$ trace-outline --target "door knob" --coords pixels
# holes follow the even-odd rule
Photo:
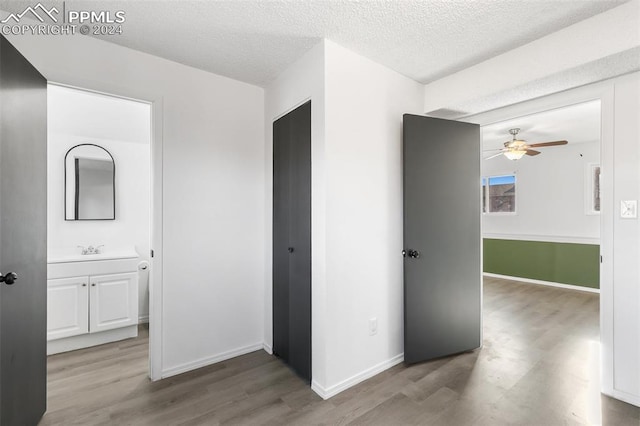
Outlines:
[[[294,248],[292,247],[288,247],[288,249],[287,249],[289,253],[293,253],[294,252]]]
[[[419,251],[410,249],[409,251],[408,249],[407,255],[411,258],[412,258],[416,259],[420,257],[420,253]]]
[[[14,272],[10,272],[5,275],[0,274],[0,282],[4,282],[8,285],[12,285],[16,281],[18,277],[16,273]]]

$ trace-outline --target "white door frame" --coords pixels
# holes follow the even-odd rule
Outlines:
[[[458,120],[473,122],[482,126],[590,101],[599,100],[601,108],[601,124],[600,161],[602,173],[601,191],[600,246],[600,254],[604,260],[600,265],[600,301],[601,389],[602,393],[616,397],[617,393],[614,388],[613,327],[613,255],[614,191],[613,179],[614,153],[614,79],[609,80],[527,101],[487,112],[464,117]]]
[[[163,97],[158,94],[135,88],[128,88],[101,82],[70,77],[55,81],[48,81],[48,84],[56,85],[99,94],[147,103],[151,106],[151,212],[150,247],[154,254],[150,259],[149,293],[149,376],[153,382],[162,378],[163,331],[163,222],[162,218],[163,208]]]

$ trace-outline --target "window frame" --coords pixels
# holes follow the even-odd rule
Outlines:
[[[481,207],[483,215],[498,216],[514,216],[518,214],[518,186],[517,175],[514,171],[513,173],[509,173],[492,175],[482,176],[481,179],[481,191],[482,205]],[[489,198],[489,183],[491,178],[499,178],[501,177],[513,177],[514,181],[515,194],[514,195],[514,210],[510,212],[493,212],[489,210],[490,206]],[[486,185],[483,185],[483,181],[487,180],[486,181]],[[485,212],[485,205],[487,210]],[[484,189],[486,186],[486,190]]]
[[[600,163],[594,163],[587,163],[585,166],[585,180],[584,184],[585,194],[584,200],[585,210],[585,215],[590,216],[597,216],[601,214],[602,206],[602,168]],[[595,183],[594,178],[595,168],[600,168],[599,180],[600,196],[600,210],[595,210],[594,207],[595,200],[594,185]]]

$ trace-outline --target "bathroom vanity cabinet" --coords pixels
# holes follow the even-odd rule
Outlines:
[[[47,287],[48,292],[47,313],[47,325],[48,355],[111,342],[137,336],[138,314],[138,255],[133,253],[107,256],[103,255],[64,257],[49,260]]]

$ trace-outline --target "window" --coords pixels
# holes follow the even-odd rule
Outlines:
[[[487,196],[486,194],[487,188],[486,190],[487,184],[486,186],[487,178],[482,177],[482,212],[485,213],[487,212],[486,201]]]
[[[600,172],[601,168],[599,164],[587,164],[586,183],[586,193],[585,200],[586,214],[590,215],[599,214],[601,206],[600,181]]]
[[[515,175],[505,175],[501,176],[486,177],[482,178],[482,194],[483,204],[482,209],[483,213],[515,213],[516,209],[516,182]]]

